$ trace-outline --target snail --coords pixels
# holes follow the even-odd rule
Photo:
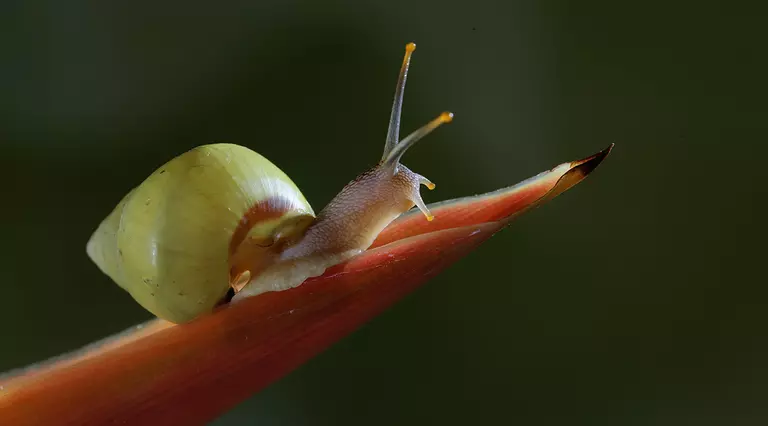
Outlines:
[[[347,184],[317,216],[293,181],[268,159],[242,145],[217,143],[196,147],[168,161],[127,194],[100,224],[87,242],[86,253],[100,270],[126,291],[142,306],[156,316],[174,323],[185,323],[212,311],[223,302],[234,302],[266,292],[290,289],[369,248],[378,234],[394,219],[415,206],[431,221],[432,215],[420,196],[421,185],[434,190],[434,183],[400,163],[403,154],[418,141],[441,125],[452,121],[453,113],[445,112],[399,141],[400,116],[407,74],[415,44],[408,43],[399,73],[383,154],[378,164]]]

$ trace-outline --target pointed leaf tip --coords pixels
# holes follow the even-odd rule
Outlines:
[[[551,199],[564,192],[583,180],[597,168],[605,159],[612,150],[615,144],[612,143],[605,149],[593,155],[570,163],[569,168],[558,180],[553,187],[539,202],[540,203]]]

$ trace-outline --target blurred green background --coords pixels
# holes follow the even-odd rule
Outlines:
[[[405,164],[439,184],[434,192],[423,191],[427,203],[487,191],[517,182],[561,162],[588,156],[615,141],[615,151],[589,179],[564,195],[525,216],[449,270],[340,343],[219,419],[215,424],[380,425],[464,424],[755,425],[768,422],[768,294],[764,272],[766,199],[763,171],[767,151],[766,10],[755,4],[684,2],[494,2],[478,0],[470,2],[255,2],[3,2],[0,6],[0,170],[3,178],[0,303],[0,372],[74,349],[150,318],[86,258],[85,243],[94,228],[127,191],[165,161],[196,145],[217,141],[237,142],[263,154],[289,174],[316,208],[322,207],[347,181],[379,160],[404,43],[417,42],[405,98],[403,132],[409,132],[445,109],[457,117],[406,155]]]

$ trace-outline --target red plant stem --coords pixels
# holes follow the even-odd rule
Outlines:
[[[0,380],[0,418],[4,425],[100,425],[104,424],[179,425],[205,424],[248,397],[294,369],[381,312],[472,250],[506,225],[513,216],[559,194],[584,178],[607,154],[610,149],[578,162],[566,163],[514,187],[483,196],[444,203],[432,210],[440,219],[431,223],[416,215],[405,215],[383,232],[372,249],[291,290],[263,294],[223,308],[184,325],[174,325],[154,320],[141,330],[113,339],[105,344],[43,367]]]

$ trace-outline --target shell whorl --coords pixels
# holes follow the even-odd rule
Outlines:
[[[232,144],[211,144],[197,147],[167,162],[126,195],[93,234],[87,245],[88,254],[101,270],[127,291],[143,306],[158,317],[177,323],[188,321],[213,308],[226,294],[230,287],[231,259],[238,246],[246,239],[267,238],[283,223],[314,217],[312,208],[290,178],[266,158],[247,148]]]

